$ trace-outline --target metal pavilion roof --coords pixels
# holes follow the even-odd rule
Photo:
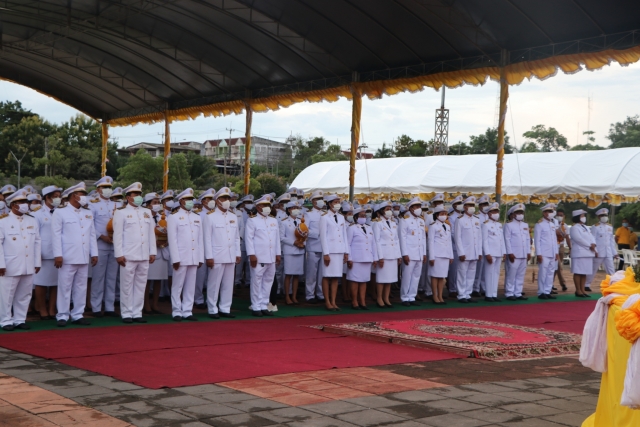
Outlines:
[[[561,55],[629,48],[640,44],[640,2],[631,0],[210,0],[0,0],[0,78],[14,81],[54,97],[97,119],[110,120],[167,110],[343,86],[354,80],[362,82],[394,79],[516,63]]]

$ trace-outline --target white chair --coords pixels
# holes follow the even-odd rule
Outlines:
[[[638,259],[633,251],[628,249],[622,249],[622,252],[624,263],[625,268],[630,266],[631,267],[635,267],[637,263]]]

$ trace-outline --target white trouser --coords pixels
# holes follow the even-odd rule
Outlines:
[[[422,267],[418,290],[424,291],[427,296],[432,296],[431,282],[428,268],[429,264],[428,262],[422,265]]]
[[[248,257],[246,251],[241,251],[241,261],[239,264],[235,264],[235,285],[238,286],[242,283],[242,274],[244,270],[244,283],[246,287],[247,281],[250,280],[250,266]]]
[[[105,311],[114,311],[114,307],[118,266],[113,250],[99,250],[98,263],[92,268],[91,301],[91,307],[93,312],[100,312],[102,309],[102,303],[105,302]]]
[[[456,249],[454,244],[453,246],[453,262],[449,265],[448,276],[447,278],[448,282],[448,288],[449,292],[457,292],[457,271],[459,260]]]
[[[120,291],[121,313],[122,318],[138,318],[142,317],[142,311],[144,303],[144,295],[148,274],[149,264],[149,260],[139,261],[134,261],[126,260],[126,266],[120,266]]]
[[[207,284],[207,302],[209,314],[215,314],[219,311],[223,313],[230,313],[230,309],[232,304],[235,263],[214,263],[213,269],[206,268],[209,270]]]
[[[197,270],[196,274],[196,278],[194,298],[195,304],[203,304],[205,301],[203,291],[204,287],[207,283],[210,270],[204,262]],[[207,288],[208,291],[208,285]]]
[[[63,262],[58,274],[57,309],[56,319],[68,321],[70,317],[72,321],[82,318],[86,304],[86,298],[88,274],[88,264],[64,264]],[[73,301],[74,309],[70,311],[70,305],[72,299]]]
[[[555,270],[557,267],[557,262],[554,257],[548,257],[542,256],[542,262],[538,264],[539,269],[538,276],[538,295],[545,294],[550,294],[552,290],[553,283]]]
[[[506,265],[505,294],[507,298],[512,296],[521,297],[523,288],[527,264],[527,258],[516,258],[512,264],[507,257]]]
[[[7,275],[0,277],[0,326],[15,325],[25,323],[29,305],[31,299],[33,282],[33,274],[28,275],[8,276]],[[12,315],[12,308],[13,310],[13,318]]]
[[[306,273],[305,286],[305,297],[307,301],[316,297],[323,299],[324,297],[322,289],[322,265],[323,259],[322,252],[307,252],[306,268],[305,273]]]
[[[422,260],[410,260],[408,265],[402,264],[402,276],[400,293],[402,302],[410,302],[415,301],[415,297],[417,292],[423,265]]]
[[[457,269],[456,286],[458,294],[457,299],[469,299],[473,290],[473,283],[475,278],[475,274],[478,262],[477,257],[471,260],[459,261]]]
[[[477,264],[473,287],[473,292],[481,292],[485,290],[485,278],[484,269],[486,265],[485,260],[483,255],[483,260]]]
[[[251,268],[251,282],[250,286],[251,304],[252,310],[255,311],[267,310],[271,289],[274,279],[276,268],[275,262],[271,263],[262,263],[258,262],[256,268]]]
[[[483,269],[485,288],[485,296],[492,298],[497,298],[498,294],[498,283],[501,271],[502,257],[492,257],[492,264],[489,264],[485,257],[482,263],[484,265]]]
[[[192,315],[194,301],[195,285],[198,265],[180,265],[177,270],[174,270],[171,292],[172,312],[173,317],[179,316],[184,317],[188,317]]]
[[[593,267],[592,274],[587,275],[585,285],[585,287],[590,287],[594,277],[598,270],[600,266],[604,264],[604,269],[607,275],[614,275],[615,271],[613,258],[607,257],[597,257],[593,259]]]

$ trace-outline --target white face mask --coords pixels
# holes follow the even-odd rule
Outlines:
[[[585,222],[586,224],[586,217],[581,217],[580,220],[580,222],[584,224]]]
[[[261,208],[261,212],[263,216],[267,216],[269,215],[271,211],[271,207],[267,206]]]
[[[394,210],[393,212],[393,216],[398,217],[400,215],[400,211],[398,210]]]
[[[393,212],[391,211],[385,211],[384,214],[384,216],[388,219],[392,217],[393,216]]]
[[[516,220],[519,221],[523,221],[524,217],[524,214],[517,214],[515,217]]]
[[[602,216],[604,217],[600,217],[600,222],[603,223],[607,223],[609,218],[606,216]]]
[[[321,209],[325,206],[325,202],[322,200],[320,200],[316,202],[316,207],[319,209]]]
[[[52,206],[55,208],[58,208],[56,207],[60,206],[61,200],[61,198],[57,197],[59,198],[53,198],[51,201]],[[3,201],[2,203],[4,203]]]
[[[332,211],[334,212],[338,212],[340,208],[340,203],[336,203],[330,206]]]
[[[354,222],[353,215],[347,215],[346,218],[348,222],[352,223]]]
[[[151,205],[151,210],[157,213],[158,211],[159,213],[162,209],[162,205],[153,205],[152,207]]]
[[[441,222],[443,223],[447,220],[447,216],[445,215],[440,215],[436,218]]]
[[[252,204],[245,204],[245,208],[248,210],[252,210],[254,207],[254,205]]]
[[[112,195],[113,191],[111,188],[103,188],[102,191],[102,196],[107,199]]]
[[[209,210],[213,210],[215,207],[216,206],[215,201],[211,200],[210,200],[206,202],[206,206]]]
[[[564,216],[563,217],[562,215],[557,217],[555,218],[559,221],[557,222],[563,222],[564,220]]]
[[[500,217],[500,214],[498,213],[495,213],[491,214],[491,219],[495,221],[498,221]]]
[[[220,204],[222,209],[226,209],[225,210],[229,209],[231,202],[228,200],[224,201],[223,200]],[[210,209],[214,209],[215,207],[215,203],[216,202],[213,201],[209,202],[208,206]]]
[[[4,209],[6,206],[6,202],[4,201],[0,201],[0,209]]]
[[[26,203],[21,203],[23,204],[19,204],[18,209],[19,207],[19,211],[21,214],[25,214],[29,212],[29,205]]]
[[[296,218],[297,218],[300,213],[300,210],[298,209],[294,209],[290,211],[290,213],[291,217]]]
[[[466,211],[469,215],[473,215],[475,212],[475,207],[468,207],[466,210]]]
[[[295,196],[292,196],[290,200],[291,202],[295,202],[299,199]]]
[[[372,213],[366,212],[368,213],[365,213],[366,218],[369,219],[372,217]]]
[[[237,206],[238,202],[234,200],[235,201],[230,201],[230,207],[235,209]]]
[[[86,206],[88,203],[87,196],[80,196],[79,200],[79,204],[82,206]]]
[[[481,212],[486,214],[489,210],[489,206],[484,206],[481,208]]]
[[[422,215],[422,210],[421,208],[417,208],[412,211],[415,216],[419,216],[418,217]]]
[[[464,206],[460,203],[461,204],[457,204],[454,209],[459,212],[462,212],[464,208]]]
[[[552,219],[556,216],[556,212],[554,210],[552,213],[551,211],[548,215],[548,218],[551,219]]]

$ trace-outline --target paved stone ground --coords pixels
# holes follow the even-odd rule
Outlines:
[[[499,362],[466,359],[384,366],[377,369],[451,385],[436,388],[332,401],[295,407],[217,385],[211,385],[153,390],[74,368],[63,364],[18,353],[0,348],[0,372],[20,379],[135,426],[173,426],[177,427],[236,426],[260,427],[265,426],[336,427],[389,425],[405,427],[474,427],[479,426],[540,427],[579,426],[595,409],[600,380],[600,375],[583,368],[575,358],[558,358],[527,361]],[[23,427],[52,425],[8,416],[9,406],[0,406],[0,426]],[[80,419],[67,419],[61,421],[52,416],[53,425],[97,426],[115,425],[107,420],[87,424]]]

